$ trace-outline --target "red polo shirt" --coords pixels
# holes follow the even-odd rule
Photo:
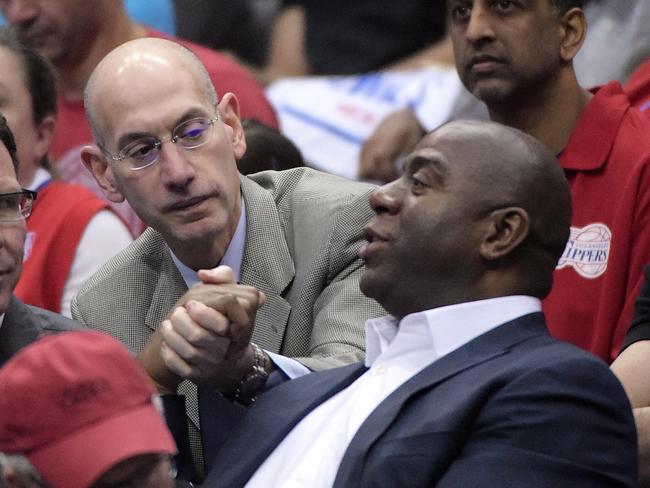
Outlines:
[[[650,260],[650,120],[644,114],[632,108],[618,81],[592,90],[595,95],[584,111],[559,159],[569,182],[573,203],[571,236],[554,275],[554,287],[543,305],[552,334],[590,351],[610,363],[617,355],[630,323],[634,303],[643,280],[643,268]]]

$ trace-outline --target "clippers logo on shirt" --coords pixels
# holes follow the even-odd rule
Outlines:
[[[36,233],[33,231],[28,231],[25,238],[23,254],[23,262],[26,262],[30,256],[33,248],[34,242],[36,238]]]
[[[561,269],[567,267],[571,267],[581,276],[588,279],[595,279],[602,275],[606,270],[609,256],[612,233],[608,226],[602,223],[593,223],[582,228],[576,227],[571,227],[570,232],[570,236],[563,254],[559,261],[556,269]]]

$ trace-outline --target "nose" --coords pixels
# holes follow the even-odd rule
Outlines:
[[[384,214],[382,213],[395,214],[399,210],[401,203],[401,178],[376,189],[369,195],[369,202],[371,207],[376,214]]]
[[[35,1],[29,0],[7,0],[2,7],[2,12],[6,18],[7,22],[12,26],[22,26],[31,22],[38,16],[38,7]]]
[[[489,11],[477,2],[476,2],[469,15],[465,36],[468,42],[472,44],[476,44],[488,40],[493,39],[495,35],[490,20]]]
[[[171,191],[176,192],[183,191],[189,186],[196,176],[195,168],[188,158],[188,151],[173,143],[169,142],[162,145],[161,150],[157,164],[160,165],[162,175],[162,183]]]

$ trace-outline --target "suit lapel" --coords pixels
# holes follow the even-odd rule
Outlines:
[[[183,295],[187,291],[187,287],[181,275],[171,257],[169,249],[163,244],[161,251],[161,255],[159,279],[156,283],[151,302],[145,318],[145,323],[150,330],[154,331],[165,318],[173,306]]]
[[[41,333],[41,329],[30,310],[12,295],[3,320],[0,330],[0,367],[19,350],[37,339]]]
[[[241,177],[241,186],[247,213],[246,246],[241,272],[241,282],[255,287],[266,294],[267,302],[257,313],[253,337],[253,341],[271,352],[280,352],[286,326],[291,308],[290,304],[282,297],[282,293],[292,281],[295,274],[294,264],[284,234],[280,216],[271,193],[245,177]]]
[[[541,335],[549,335],[544,320],[542,313],[533,313],[507,323],[473,340],[427,367],[401,386],[384,400],[371,414],[357,431],[345,453],[337,474],[334,486],[359,486],[366,457],[372,446],[384,433],[396,419],[405,403],[416,393],[431,389],[450,378],[466,370],[508,353],[511,348],[522,342]]]
[[[347,387],[367,370],[362,362],[305,376],[283,384],[265,393],[249,410],[240,429],[234,431],[229,440],[219,454],[208,478],[203,486],[207,488],[219,486],[243,486],[283,439],[302,418],[323,402]]]

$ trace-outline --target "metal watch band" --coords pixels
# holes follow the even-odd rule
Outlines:
[[[269,375],[268,371],[269,369],[268,359],[266,355],[258,345],[251,343],[254,354],[252,369],[239,383],[230,398],[239,403],[245,405],[249,405],[255,402],[264,389]]]

